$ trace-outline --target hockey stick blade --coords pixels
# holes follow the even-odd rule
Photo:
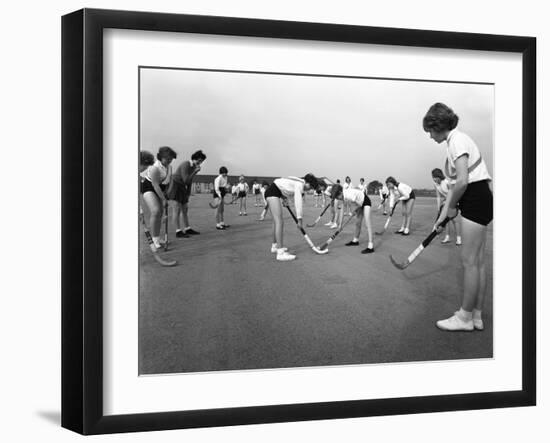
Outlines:
[[[329,250],[325,248],[326,249],[322,249],[317,247],[312,247],[312,250],[316,253],[320,255],[323,255],[329,252]]]
[[[177,263],[177,261],[173,260],[165,260],[163,259],[155,252],[153,255],[155,259],[161,266],[168,267],[172,267],[176,265]]]
[[[394,259],[392,255],[390,255],[390,259],[391,263],[398,269],[403,270],[411,263],[408,260],[403,263],[399,263]]]

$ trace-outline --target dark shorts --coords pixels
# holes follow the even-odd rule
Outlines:
[[[369,197],[368,197],[366,193],[364,195],[364,201],[362,207],[369,206],[370,208],[371,204],[371,201]]]
[[[175,200],[181,204],[187,204],[191,193],[191,187],[174,181],[171,186],[170,195],[167,197],[171,200]]]
[[[260,194],[260,190],[259,189],[255,189],[254,192],[255,195],[259,195]]]
[[[277,187],[275,183],[272,183],[267,189],[264,195],[264,198],[267,199],[268,197],[272,197],[283,198],[283,195],[279,188]]]
[[[222,198],[226,195],[227,191],[225,187],[221,187],[218,189],[220,194]],[[215,190],[212,190],[213,199],[214,198],[218,198],[218,195]]]
[[[401,201],[404,203],[405,203],[413,199],[415,199],[415,195],[414,191],[411,191],[411,192],[408,199],[404,200]]]
[[[238,197],[241,198],[243,198],[247,196],[247,195],[246,191],[239,191],[238,193]]]
[[[140,192],[141,194],[145,194],[147,192],[151,192],[155,193],[155,190],[152,184],[149,180],[145,179],[144,180],[140,182]],[[163,192],[167,191],[166,190],[166,185],[164,184],[160,184],[160,187]]]
[[[493,220],[493,196],[487,180],[469,183],[457,206],[461,213],[462,217],[481,225],[486,226]]]

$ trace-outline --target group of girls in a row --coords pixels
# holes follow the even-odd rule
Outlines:
[[[439,215],[433,229],[440,230],[439,226],[447,217],[453,219],[461,212],[462,218],[461,226],[457,233],[457,244],[462,244],[461,257],[464,270],[463,295],[461,307],[451,317],[437,322],[438,328],[446,330],[483,330],[482,311],[487,283],[485,263],[485,253],[487,226],[493,219],[493,198],[489,184],[491,180],[487,167],[475,142],[466,134],[457,129],[458,117],[451,108],[441,103],[436,103],[430,107],[423,120],[423,128],[437,144],[445,142],[446,152],[445,177],[440,169],[433,169],[432,174],[436,189]],[[185,236],[199,233],[189,227],[187,208],[192,178],[199,170],[206,157],[201,151],[195,152],[189,161],[183,162],[173,174],[169,165],[177,155],[170,147],[159,148],[156,161],[141,173],[141,191],[151,213],[150,223],[155,244],[160,248],[159,237],[162,208],[168,203],[163,188],[168,184],[172,185],[167,197],[177,201],[177,210],[173,213],[179,235]],[[296,258],[283,244],[283,203],[288,199],[293,199],[299,226],[302,226],[304,192],[310,189],[322,194],[331,185],[309,173],[302,178],[296,177],[278,178],[268,186],[262,186],[264,199],[273,217],[273,223],[271,251],[279,261],[290,261]],[[344,186],[332,185],[329,196],[335,201],[341,201],[346,205],[348,215],[355,211],[358,217],[354,237],[347,245],[352,246],[358,245],[361,226],[364,220],[368,233],[368,244],[363,253],[374,252],[370,216],[371,202],[364,189],[352,188],[350,178],[346,177]],[[403,221],[398,233],[409,236],[415,197],[413,188],[389,176],[385,182],[388,191],[381,190],[383,205],[392,192],[396,193],[396,201],[389,210],[393,211],[397,202],[402,201]],[[227,169],[222,167],[215,183],[215,192],[222,202],[227,184]],[[216,217],[216,228],[222,230],[228,227],[223,220],[223,203],[218,206]],[[341,207],[339,218],[340,228],[345,208]],[[180,213],[183,218],[183,228],[180,227]],[[449,240],[447,231],[444,242]]]

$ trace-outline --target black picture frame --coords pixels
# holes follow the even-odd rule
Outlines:
[[[83,9],[64,16],[62,20],[62,351],[62,426],[82,434],[96,434],[295,421],[526,406],[536,405],[536,38],[526,37],[447,32],[236,18],[88,9]],[[523,163],[522,196],[523,246],[522,271],[522,390],[512,391],[298,404],[290,404],[106,416],[103,411],[103,301],[102,297],[103,275],[102,222],[103,120],[103,31],[108,28],[307,40],[437,48],[447,48],[518,53],[522,55],[522,157]]]

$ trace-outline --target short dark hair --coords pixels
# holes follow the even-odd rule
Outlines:
[[[269,183],[268,182],[264,180],[262,183],[262,186],[269,186]]]
[[[219,168],[219,173],[222,174],[226,174],[228,173],[228,169],[224,166],[223,166]]]
[[[351,182],[351,178],[348,176],[346,176],[345,179],[346,183],[348,180]]]
[[[458,125],[459,118],[450,107],[442,103],[437,102],[431,106],[423,119],[423,127],[424,131],[428,132],[433,129],[437,132],[441,132],[454,129]]]
[[[360,178],[360,182],[364,182],[364,178]]]
[[[176,152],[171,148],[167,146],[163,146],[158,149],[157,158],[158,160],[162,160],[164,158],[168,158],[175,159],[177,156]]]
[[[192,154],[191,159],[192,160],[200,160],[204,161],[207,157],[206,156],[203,152],[202,150],[198,150]]]
[[[145,166],[149,166],[154,164],[154,157],[152,153],[144,150],[145,151],[140,151],[140,165]]]
[[[395,186],[399,185],[398,184],[397,181],[394,177],[390,176],[386,179],[385,183],[387,184],[390,183],[394,185]]]
[[[433,178],[439,178],[442,180],[446,179],[441,169],[437,168],[434,168],[431,173]]]

